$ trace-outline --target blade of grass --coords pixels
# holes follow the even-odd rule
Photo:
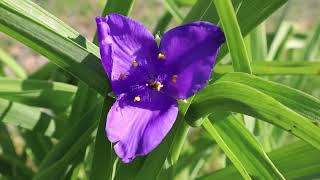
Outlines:
[[[270,49],[268,53],[267,60],[272,61],[270,60],[275,60],[279,58],[280,54],[283,50],[285,47],[285,46],[293,32],[293,25],[289,23],[282,23],[276,34],[276,35],[272,42]]]
[[[56,65],[50,62],[48,62],[48,63],[44,65],[28,76],[28,79],[46,80],[48,80],[51,76],[53,71],[54,72],[58,67]]]
[[[92,106],[84,115],[78,124],[71,129],[60,141],[46,156],[40,165],[39,169],[37,173],[34,178],[35,180],[40,179],[55,179],[61,176],[61,172],[65,171],[67,166],[71,163],[73,159],[77,154],[78,151],[84,147],[89,143],[90,143],[91,137],[92,132],[96,129],[101,112],[102,108],[102,99],[99,99],[95,106]]]
[[[246,128],[240,121],[233,116],[227,113],[216,113],[211,115],[204,121],[203,126],[206,130],[224,151],[225,153],[233,163],[240,173],[245,179],[261,179],[265,178],[268,179],[284,179],[282,175],[279,171],[274,165],[263,150],[262,146],[258,142],[255,138]]]
[[[18,159],[7,154],[5,155],[1,154],[0,157],[0,174],[5,174],[14,178],[21,179],[31,179],[34,173],[30,168],[26,166],[24,162],[19,159]]]
[[[267,58],[267,39],[266,32],[265,23],[262,23],[254,29],[250,35],[251,42],[251,46],[252,60],[255,61],[261,61]]]
[[[0,48],[0,61],[1,61],[9,67],[15,74],[18,78],[22,78],[23,79],[27,77],[27,75],[24,69],[17,63],[16,62],[13,58],[2,50]]]
[[[113,152],[112,145],[107,139],[105,133],[105,125],[107,114],[108,113],[107,109],[110,109],[111,106],[113,101],[109,100],[110,101],[105,101],[103,108],[103,110],[107,110],[101,113],[101,115],[97,133],[96,136],[95,142],[94,153],[91,170],[90,173],[90,179],[104,179],[106,180],[111,179],[112,174],[112,170],[113,164],[115,160],[113,156],[112,157]]]
[[[315,147],[320,149],[320,128],[309,119],[295,112],[291,109],[285,106],[270,96],[267,95],[258,90],[243,84],[225,81],[220,81],[203,89],[196,97],[186,117],[188,121],[192,124],[192,121],[198,120],[199,118],[217,111],[229,111],[243,113],[260,119],[288,131],[298,137],[309,143]]]
[[[65,110],[73,100],[73,96],[76,90],[75,86],[63,83],[55,82],[51,82],[36,80],[22,80],[6,78],[0,78],[0,97],[11,101],[16,102],[22,103],[27,105],[48,108],[55,110]]]
[[[172,15],[168,12],[165,12],[159,20],[158,20],[153,32],[153,34],[155,34],[160,33],[160,34],[165,32],[166,29],[172,19]]]
[[[251,63],[252,70],[253,74],[260,75],[310,75],[314,75],[319,76],[320,74],[320,63],[318,62],[313,62],[291,61],[272,61],[268,62],[264,61],[259,61],[261,62],[255,62]],[[217,65],[214,70],[214,76],[218,74],[219,75],[225,74],[233,71],[233,70],[231,65]]]
[[[245,72],[251,74],[251,70],[249,57],[246,48],[241,32],[240,28],[238,24],[236,16],[231,0],[214,0],[214,3],[216,7],[226,38],[227,43],[229,51],[231,55],[233,68],[234,68],[234,71]]]
[[[88,41],[77,32],[37,5],[27,0],[2,0],[0,3],[0,30],[25,44],[46,57],[51,61],[63,69],[67,72],[80,79],[102,94],[107,90],[110,90],[107,79],[99,61],[98,47]]]
[[[307,94],[303,92],[289,87],[279,83],[272,82],[256,76],[250,76],[246,74],[242,73],[229,73],[221,78],[219,81],[229,81],[244,84],[248,86],[252,87],[272,97],[296,112],[314,121],[320,121],[320,100]]]
[[[164,5],[169,12],[170,12],[173,17],[177,22],[178,23],[180,24],[183,20],[183,16],[181,15],[179,11],[179,7],[177,5],[174,0],[165,0],[163,1]]]
[[[287,145],[268,154],[270,158],[283,174],[286,179],[311,179],[316,178],[320,176],[319,172],[320,170],[320,158],[318,155],[320,151],[302,141],[299,141],[292,144]],[[217,171],[200,177],[195,180],[210,180],[214,179],[217,180],[222,179],[220,180],[229,179],[241,179],[241,175],[237,171],[234,166],[229,166]]]
[[[7,100],[0,98],[0,119],[4,123],[6,123],[26,129],[38,132],[44,134],[48,136],[58,136],[59,134],[58,130],[60,126],[59,121],[55,120],[47,114],[42,112],[41,112],[40,108],[32,107],[17,103],[13,103]]]

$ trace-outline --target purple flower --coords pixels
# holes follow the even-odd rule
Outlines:
[[[153,35],[145,28],[143,24],[124,16],[116,14],[111,14],[106,17],[98,17],[96,18],[101,57],[103,66],[111,82],[113,91],[118,98],[108,113],[106,127],[106,133],[109,140],[113,143],[116,154],[126,163],[130,162],[137,156],[146,155],[156,147],[162,141],[173,125],[178,113],[178,108],[177,99],[185,99],[193,95],[205,86],[209,80],[214,63],[216,55],[220,46],[224,41],[224,35],[220,28],[208,22],[195,22],[174,28],[164,34],[158,47]]]

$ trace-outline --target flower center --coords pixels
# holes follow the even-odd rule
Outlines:
[[[153,81],[147,85],[149,86],[149,87],[158,91],[160,91],[163,86],[163,84],[162,84],[158,81]]]

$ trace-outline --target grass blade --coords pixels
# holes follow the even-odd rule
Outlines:
[[[219,145],[233,162],[234,165],[239,171],[245,179],[264,179],[262,178],[271,179],[284,179],[279,170],[275,167],[253,135],[250,133],[240,121],[231,115],[226,113],[216,113],[211,115],[210,115],[208,119],[204,121],[203,126]]]
[[[320,158],[318,155],[320,151],[302,141],[299,141],[281,148],[271,152],[267,154],[281,172],[282,172],[286,179],[312,179],[320,177],[319,170],[320,172]],[[220,180],[229,179],[241,179],[241,175],[237,171],[234,166],[229,166],[220,170],[204,176],[198,178],[195,180],[210,180],[214,179],[217,180],[222,179]]]
[[[46,57],[64,70],[86,83],[91,87],[102,94],[107,90],[110,91],[103,68],[101,66],[99,58],[98,47],[88,41],[78,33],[52,15],[47,12],[37,5],[27,0],[2,0],[0,3],[0,30],[25,44]]]
[[[63,83],[55,82],[51,82],[36,80],[22,80],[6,78],[0,78],[0,97],[4,99],[10,100],[14,102],[17,102],[32,106],[36,106],[46,108],[48,108],[59,111],[65,111],[66,109],[73,100],[73,96],[77,88],[75,86]]]
[[[171,14],[175,20],[179,23],[181,23],[183,20],[183,16],[180,14],[179,9],[177,5],[174,0],[164,0],[164,4],[166,8]]]
[[[249,115],[265,121],[283,129],[302,139],[320,150],[320,127],[312,123],[311,120],[295,112],[269,96],[251,87],[239,83],[222,81],[206,87],[198,94],[190,108],[187,116],[187,120],[191,121],[197,120],[202,117],[217,111],[228,111],[237,112]]]
[[[0,48],[0,61],[1,61],[9,67],[15,74],[18,78],[22,78],[23,79],[27,77],[27,75],[24,69],[17,63],[16,63],[14,59],[2,50]]]
[[[319,116],[320,118],[320,111],[319,113],[320,105],[320,100],[307,94],[303,92],[289,87],[282,84],[277,83],[265,80],[261,78],[254,76],[250,76],[243,73],[230,73],[219,79],[222,81],[230,81],[247,85],[256,89],[272,97],[278,101],[285,105],[294,111],[314,121],[320,121]]]
[[[238,24],[235,12],[233,8],[231,0],[214,0],[215,5],[225,34],[228,47],[232,60],[232,64],[235,71],[244,72],[251,74],[251,70],[249,57],[246,48],[241,32],[240,28]]]

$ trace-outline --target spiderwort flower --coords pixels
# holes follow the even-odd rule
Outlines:
[[[137,156],[146,155],[156,147],[163,139],[172,127],[177,116],[178,110],[177,99],[186,99],[196,93],[206,85],[210,76],[218,49],[224,41],[224,35],[220,28],[208,22],[195,22],[174,28],[165,33],[161,39],[160,45],[158,46],[152,34],[140,23],[127,17],[116,14],[111,14],[106,17],[97,17],[96,19],[102,64],[110,80],[113,91],[118,98],[108,113],[106,127],[106,132],[108,139],[114,144],[114,149],[117,155],[126,163],[130,162]]]

